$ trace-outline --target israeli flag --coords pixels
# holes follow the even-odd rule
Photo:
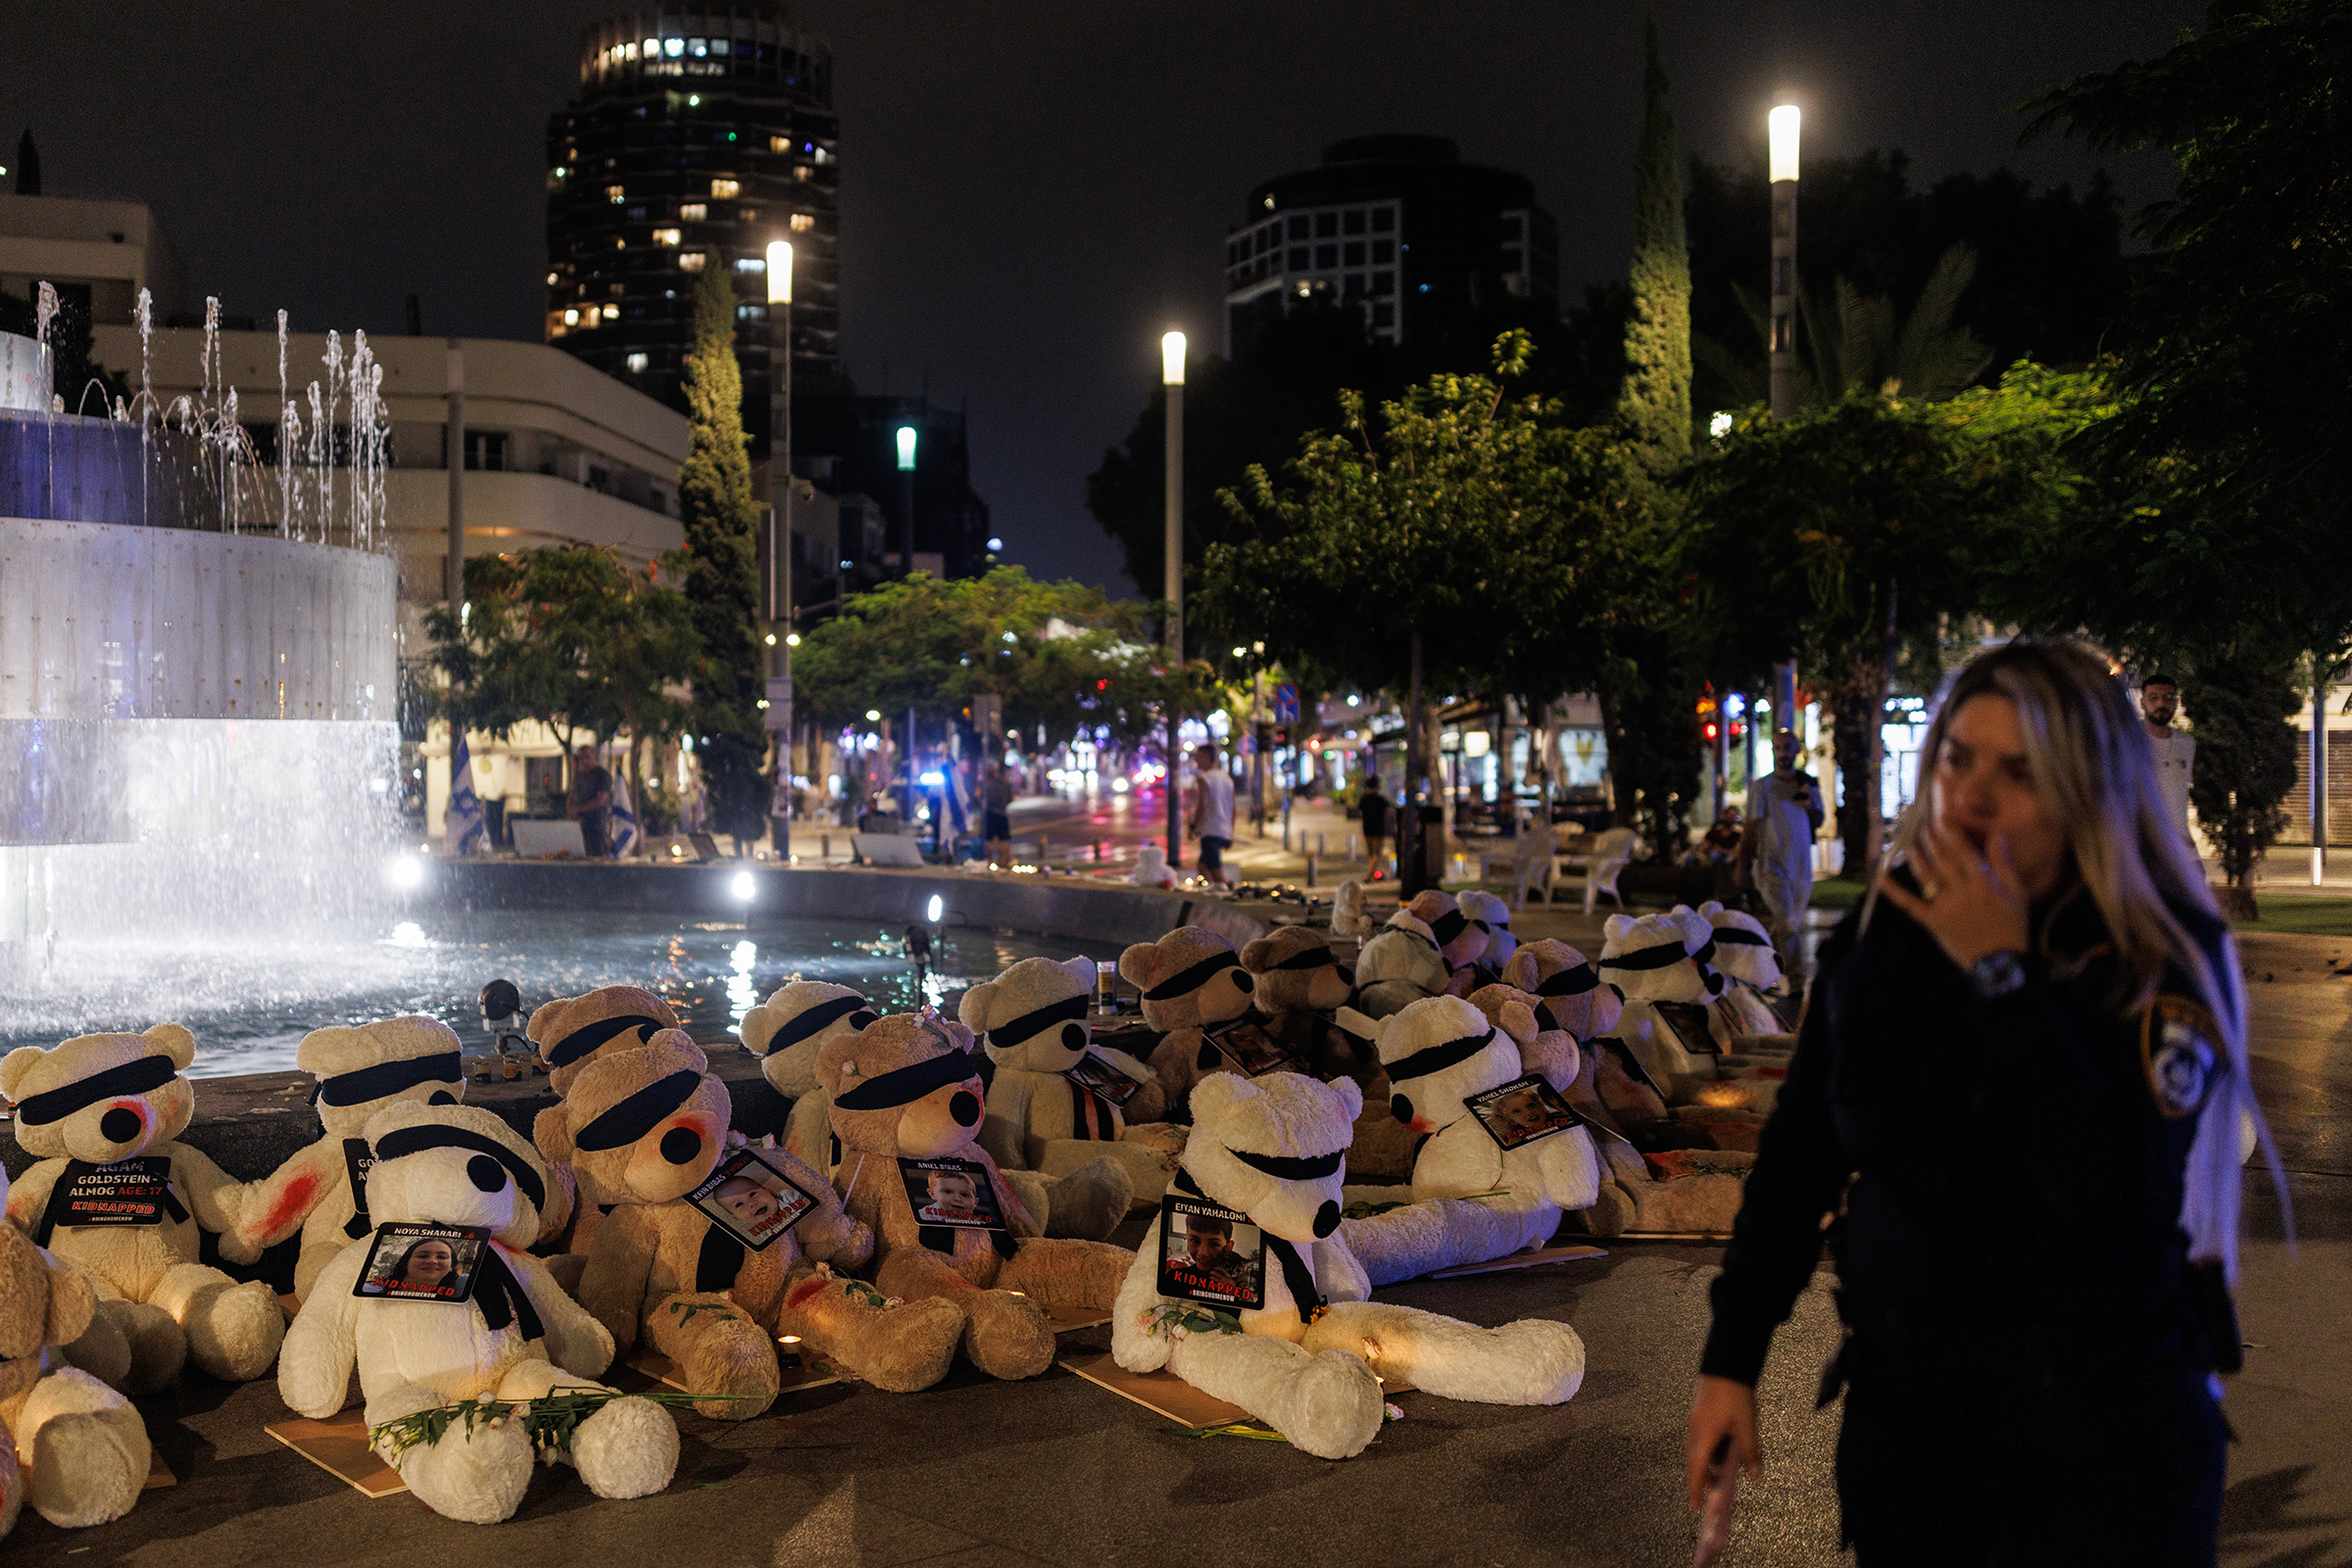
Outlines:
[[[641,836],[623,772],[617,768],[612,770],[609,837],[611,858],[619,858],[633,852],[639,843]]]
[[[445,853],[461,857],[482,852],[486,847],[486,828],[483,814],[473,782],[469,751],[465,734],[461,730],[455,737],[451,767],[451,789],[445,818]]]

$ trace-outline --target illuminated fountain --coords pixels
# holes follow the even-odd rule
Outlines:
[[[208,301],[205,387],[160,407],[141,367],[139,392],[94,417],[69,412],[48,383],[50,290],[42,285],[38,340],[0,339],[0,1033],[14,1039],[91,1026],[136,1027],[222,997],[318,982],[323,964],[347,963],[332,933],[381,906],[397,757],[396,568],[385,545],[383,473],[389,431],[377,368],[360,333],[347,360],[336,337],[307,400],[285,395],[282,314],[277,461],[265,465],[217,368],[218,302]],[[144,290],[137,309],[144,346],[151,318]]]

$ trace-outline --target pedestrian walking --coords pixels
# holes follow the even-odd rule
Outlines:
[[[1193,822],[1193,834],[1200,843],[1199,868],[1209,880],[1230,885],[1239,880],[1223,864],[1222,854],[1233,843],[1235,792],[1232,777],[1223,766],[1215,744],[1199,745],[1194,755],[1197,770],[1191,793],[1188,814]]]
[[[1757,892],[1783,971],[1793,990],[1803,990],[1802,920],[1811,899],[1813,844],[1826,815],[1817,780],[1797,766],[1801,751],[1795,732],[1782,728],[1774,737],[1775,770],[1751,784],[1739,852],[1738,882]]]
[[[1358,796],[1357,805],[1360,831],[1364,841],[1369,880],[1379,880],[1383,875],[1381,865],[1391,829],[1392,804],[1385,794],[1376,773],[1367,772]]]
[[[1010,837],[1009,812],[1014,797],[1014,779],[999,757],[987,762],[980,792],[987,858],[997,868],[1009,869],[1012,863]]]
[[[1813,1275],[1828,1234],[1845,1340],[1821,1388],[1846,1396],[1837,1463],[1844,1535],[1861,1564],[2213,1564],[2225,1476],[2218,1374],[2237,1368],[2241,1347],[2230,1294],[2237,1263],[2242,1120],[2268,1149],[2249,1078],[2237,956],[2201,872],[2171,819],[2145,734],[2104,661],[2072,643],[2019,641],[1981,656],[1960,674],[1922,750],[1923,784],[1865,901],[1823,947],[1814,996],[1719,1274],[1686,1447],[1692,1502],[1734,1470],[1760,1471],[1754,1387],[1772,1336]],[[1985,1232],[1988,1202],[2001,1212],[1997,1245]]]
[[[612,790],[612,774],[598,762],[595,748],[583,744],[576,750],[572,782],[566,798],[566,816],[579,823],[586,857],[593,859],[606,858],[609,853],[609,828]]]
[[[2178,683],[2169,675],[2159,673],[2148,676],[2141,684],[2140,708],[2155,758],[2158,781],[2168,815],[2184,838],[2189,838],[2188,811],[2195,749],[2195,737],[2174,725],[2180,708]]]

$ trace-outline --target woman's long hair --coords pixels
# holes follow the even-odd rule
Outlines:
[[[2228,1069],[2215,1075],[2200,1114],[2185,1172],[2181,1221],[2195,1262],[2220,1261],[2235,1284],[2242,1179],[2240,1126],[2250,1120],[2284,1204],[2287,1187],[2250,1081],[2244,1000],[2235,949],[2191,846],[2164,805],[2149,738],[2105,660],[2078,642],[2021,638],[1980,655],[1960,673],[1938,710],[1920,754],[1922,788],[1900,820],[1871,887],[1866,923],[1888,866],[1911,847],[1933,811],[1934,770],[1953,715],[1974,696],[2003,696],[2015,706],[2035,787],[2066,835],[2076,873],[2104,920],[2119,965],[2113,1004],[2121,1013],[2149,1007],[2168,965],[2186,975],[2220,1029]],[[2218,968],[2177,911],[2194,911],[2220,930]]]

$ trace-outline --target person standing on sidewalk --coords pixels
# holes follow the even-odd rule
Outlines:
[[[1799,743],[1793,731],[1782,728],[1774,737],[1775,771],[1751,784],[1739,856],[1739,884],[1754,888],[1762,903],[1779,960],[1792,990],[1802,991],[1801,924],[1811,897],[1813,844],[1826,815],[1815,779],[1798,768]]]
[[[609,826],[612,785],[611,773],[598,762],[595,748],[584,745],[577,748],[572,782],[566,800],[566,815],[580,824],[585,856],[591,859],[604,859],[609,854]]]
[[[1358,795],[1357,806],[1360,829],[1365,847],[1368,880],[1380,880],[1383,876],[1381,865],[1391,828],[1392,806],[1382,789],[1377,773],[1367,771]]]
[[[2179,688],[2170,675],[2159,673],[2148,676],[2141,685],[2140,710],[2155,757],[2158,782],[2170,820],[2193,843],[2188,824],[2189,792],[2193,771],[2195,737],[2173,725],[2179,710]]]
[[[1188,812],[1193,824],[1193,835],[1200,844],[1199,869],[1212,881],[1228,884],[1238,881],[1223,865],[1222,853],[1233,843],[1235,792],[1232,778],[1223,766],[1215,744],[1201,744],[1195,752],[1196,772]]]
[[[980,795],[988,861],[998,869],[1009,869],[1012,864],[1010,839],[1009,811],[1014,798],[1014,785],[1011,775],[1000,757],[987,762]]]

